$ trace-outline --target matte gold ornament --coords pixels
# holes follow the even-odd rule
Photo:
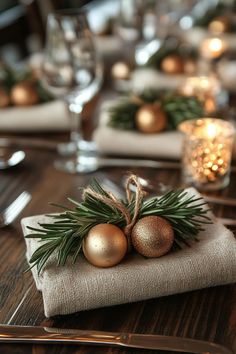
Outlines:
[[[28,106],[33,105],[39,102],[39,97],[37,92],[33,84],[34,83],[32,83],[28,81],[24,81],[24,82],[19,83],[14,86],[11,91],[11,99],[12,103],[18,106]]]
[[[95,266],[100,267],[110,267],[114,266],[120,262],[124,257],[127,251],[127,239],[125,235],[121,229],[114,225],[110,224],[99,224],[91,228],[83,243],[83,251],[86,258],[89,262]]]
[[[133,228],[131,235],[131,238],[133,246],[137,252],[146,257],[159,257],[167,253],[171,248],[173,244],[174,240],[174,231],[170,223],[165,219],[161,217],[157,216],[148,216],[144,217],[137,222]]]
[[[119,61],[121,62],[116,62],[112,67],[111,72],[114,79],[122,80],[126,80],[129,79],[130,75],[130,69],[129,65],[125,62]]]
[[[4,88],[0,87],[0,108],[4,108],[8,106],[10,103],[10,98],[7,92]]]
[[[174,55],[169,55],[164,58],[161,63],[161,70],[168,74],[180,74],[184,72],[184,61],[180,56],[176,54],[177,55],[172,54]]]
[[[162,131],[166,128],[167,124],[167,117],[160,104],[156,103],[152,104],[146,104],[144,105],[137,111],[135,119],[136,126],[138,130],[144,133],[151,133],[149,134],[156,133]]]
[[[217,17],[209,23],[208,28],[209,31],[213,33],[222,33],[229,32],[230,30],[230,20],[228,17],[224,16],[221,16]]]

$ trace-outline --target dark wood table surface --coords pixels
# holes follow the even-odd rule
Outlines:
[[[71,175],[56,170],[53,165],[54,160],[59,156],[54,151],[26,149],[26,158],[24,163],[14,168],[0,172],[0,210],[7,206],[21,191],[26,190],[32,194],[32,200],[13,224],[0,230],[0,323],[14,325],[42,325],[66,328],[73,328],[94,330],[131,332],[170,335],[213,341],[224,345],[236,352],[236,286],[232,284],[139,302],[81,312],[75,314],[47,319],[44,315],[41,293],[36,290],[31,273],[23,273],[27,266],[25,258],[25,245],[20,224],[20,219],[27,216],[48,213],[55,211],[47,202],[61,203],[65,204],[67,196],[81,199],[81,193],[80,187],[85,187],[93,176],[99,179],[108,178],[119,184],[123,175],[129,170],[142,177],[150,179],[155,186],[160,182],[176,185],[180,182],[180,171],[137,168],[105,168],[94,173],[85,175]],[[74,353],[86,354],[93,353],[111,353],[115,354],[128,353],[153,353],[153,351],[143,350],[120,349],[107,347],[53,345],[0,344],[0,353],[34,354],[55,353],[61,354]],[[213,208],[217,216],[236,218],[236,208],[219,206]],[[230,185],[218,194],[236,198],[236,175],[232,173]],[[68,140],[68,134],[48,135],[44,134],[38,137],[53,140]]]

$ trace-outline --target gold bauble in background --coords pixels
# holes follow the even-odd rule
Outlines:
[[[0,87],[0,108],[4,108],[8,106],[10,103],[10,98],[6,90],[2,87]]]
[[[124,257],[127,251],[127,239],[125,235],[121,229],[114,225],[110,224],[98,224],[90,229],[89,233],[85,238],[83,242],[83,251],[86,258],[89,262],[95,266],[100,267],[110,267],[114,266],[120,262]]]
[[[195,60],[191,58],[189,58],[184,60],[184,73],[189,74],[187,75],[192,75],[196,73],[197,69],[197,65]]]
[[[167,117],[160,104],[156,103],[152,104],[146,104],[144,105],[137,111],[135,119],[135,123],[138,130],[144,133],[156,133],[162,131],[166,128],[167,124]]]
[[[167,253],[171,248],[173,244],[174,240],[174,232],[172,227],[170,223],[165,219],[161,217],[157,216],[148,216],[144,217],[137,222],[133,228],[131,236],[132,244],[136,251],[142,255],[146,257],[159,257]]]
[[[228,17],[224,16],[221,16],[217,17],[209,23],[208,28],[209,31],[213,33],[222,33],[229,32],[230,30],[231,25],[230,24],[230,20]]]
[[[164,58],[161,63],[161,70],[168,74],[180,74],[184,72],[184,61],[180,56],[176,54],[177,55],[172,54],[174,55],[169,55]]]
[[[13,87],[11,91],[11,100],[14,105],[21,106],[28,106],[33,105],[39,102],[39,96],[32,82],[27,81],[23,81],[13,86]]]
[[[125,80],[129,79],[131,70],[128,64],[128,63],[121,61],[119,62],[117,62],[112,66],[111,71],[112,77],[117,80]]]

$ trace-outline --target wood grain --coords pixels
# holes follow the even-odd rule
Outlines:
[[[55,170],[53,164],[58,156],[51,151],[43,151],[26,149],[26,159],[23,164],[16,168],[0,172],[0,210],[7,206],[21,191],[26,190],[32,194],[32,200],[12,226],[0,230],[0,323],[23,325],[41,325],[65,328],[73,328],[97,330],[173,335],[214,341],[227,346],[236,352],[236,285],[230,285],[200,290],[151,300],[82,312],[66,316],[60,316],[48,319],[44,316],[41,293],[36,290],[31,273],[23,273],[27,267],[25,256],[25,245],[22,234],[20,223],[22,217],[57,211],[47,203],[50,202],[65,204],[67,195],[78,199],[82,196],[80,188],[86,186],[93,177],[101,180],[107,177],[119,185],[124,174],[131,171],[142,177],[150,180],[155,187],[159,182],[177,187],[180,181],[180,172],[138,168],[105,168],[94,173],[86,175],[71,175]],[[121,349],[105,347],[53,345],[49,346],[33,345],[4,345],[0,344],[0,353],[9,354],[88,354],[92,353],[101,354],[148,354],[154,351],[142,350]],[[217,216],[236,218],[236,208],[226,208],[216,205],[213,209]],[[42,138],[58,141],[65,141],[69,138],[68,134],[32,134],[29,138]],[[232,175],[230,185],[217,194],[230,197],[236,198],[236,178]],[[94,111],[94,107],[97,97],[86,109],[85,114],[87,120]],[[85,119],[84,124],[87,131],[86,137],[90,135],[93,124]],[[109,90],[99,97],[99,102],[115,93]],[[110,82],[106,76],[108,87]]]
[[[25,259],[25,246],[21,231],[20,218],[12,226],[1,230],[0,245],[0,257],[1,261],[0,274],[0,323],[31,325],[43,325],[60,327],[101,330],[108,331],[124,331],[144,333],[154,333],[210,340],[226,345],[236,351],[236,285],[230,285],[200,290],[182,294],[134,303],[82,312],[68,316],[60,316],[50,319],[44,318],[41,294],[36,289],[31,274],[23,272],[27,267]],[[54,170],[53,162],[57,156],[52,153],[37,151],[27,151],[27,160],[22,166],[0,174],[1,208],[11,200],[22,190],[28,190],[32,195],[32,200],[22,213],[21,217],[55,211],[47,202],[51,201],[57,203],[65,203],[66,196],[81,198],[81,192],[79,188],[85,186],[93,176],[99,179],[108,178],[119,184],[122,177],[128,170],[123,168],[105,169],[89,175],[70,175]],[[131,350],[103,347],[73,346],[7,345],[0,345],[0,353],[44,354],[49,353],[101,353],[153,353],[152,351],[142,350]],[[178,172],[148,170],[136,168],[129,170],[151,180],[154,185],[160,182],[174,185],[178,183],[180,177]],[[223,208],[219,207],[214,210],[219,215],[235,217],[235,210],[231,208]],[[221,193],[232,197],[236,194],[235,181],[231,178],[231,185]]]

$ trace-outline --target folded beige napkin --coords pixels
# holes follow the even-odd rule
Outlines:
[[[182,74],[174,75],[169,75],[161,72],[152,68],[139,68],[132,72],[130,81],[129,85],[132,90],[137,92],[141,92],[147,88],[160,89],[166,89],[175,90],[181,86],[185,81],[187,76]]]
[[[200,27],[194,27],[183,32],[183,39],[192,46],[198,48],[199,48],[199,44],[201,44],[204,39],[208,39],[212,37],[212,36],[208,30],[204,28]],[[236,38],[235,33],[223,33],[220,35],[220,39],[222,39],[230,50],[234,50],[236,47]]]
[[[108,109],[118,101],[114,100],[111,100],[103,103],[100,113],[99,123],[93,134],[93,138],[98,148],[101,153],[115,155],[136,156],[159,158],[180,159],[182,155],[182,150],[184,135],[177,131],[168,131],[160,133],[150,134],[145,134],[133,131],[128,131],[111,128],[107,124],[109,117]],[[235,140],[232,157],[236,160],[236,138]]]
[[[42,292],[45,313],[47,317],[58,315],[73,313],[78,311],[138,301],[192,290],[207,287],[230,283],[236,281],[236,241],[231,231],[226,228],[218,221],[214,220],[214,224],[209,224],[199,235],[200,242],[194,243],[191,248],[186,248],[169,254],[159,258],[151,258],[147,259],[137,254],[128,254],[124,260],[117,266],[109,268],[97,268],[88,263],[81,254],[76,264],[68,264],[63,267],[57,267],[54,256],[50,259],[39,277],[36,270],[32,269],[37,288]],[[26,226],[38,227],[38,222],[50,222],[47,216],[40,215],[22,219],[23,232],[26,236],[29,232]],[[37,239],[26,239],[27,251],[28,260],[39,245]],[[189,193],[197,193],[194,189],[190,189]]]
[[[119,130],[107,126],[107,122],[109,117],[108,108],[117,101],[107,101],[102,105],[98,128],[94,131],[93,138],[97,145],[98,149],[101,153],[108,154],[132,156],[142,156],[178,159],[181,157],[182,145],[183,137],[181,133],[176,131],[165,132],[156,134],[144,134],[132,131]]]
[[[5,132],[41,132],[62,131],[69,130],[70,127],[68,114],[64,102],[57,100],[54,101],[29,107],[13,107],[2,109],[0,109],[0,131]]]

